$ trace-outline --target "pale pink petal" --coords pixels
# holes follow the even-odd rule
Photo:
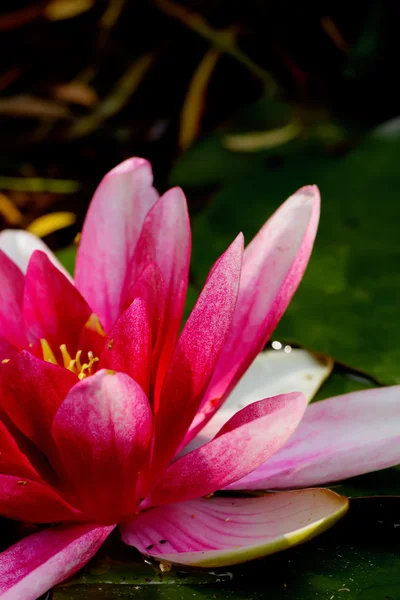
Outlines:
[[[71,279],[69,274],[46,244],[39,238],[27,231],[21,230],[3,230],[0,234],[0,249],[20,268],[23,273],[26,273],[29,261],[31,256],[35,250],[39,250],[45,253],[49,259],[67,278]]]
[[[95,554],[111,532],[115,526],[84,525],[62,526],[50,528],[25,538],[16,544],[0,554],[0,595],[2,600],[35,600],[54,586],[72,575],[83,567]]]
[[[50,428],[55,414],[71,387],[77,383],[78,379],[74,374],[63,367],[46,362],[35,357],[27,351],[21,351],[2,368],[2,375],[0,383],[1,406],[12,422],[20,431],[46,453],[53,446],[50,434]]]
[[[302,418],[306,405],[306,398],[301,393],[292,393],[259,401],[241,410],[228,421],[212,441],[175,461],[159,479],[151,494],[148,503],[153,505],[178,502],[206,495],[224,487],[250,473],[279,450],[293,433]]]
[[[209,402],[213,404],[215,412],[257,355],[263,348],[289,303],[301,280],[310,256],[319,220],[319,192],[317,186],[309,186],[300,189],[283,204],[267,222],[245,250],[238,300],[230,332],[219,361],[203,402],[205,409],[203,423],[207,422],[213,413],[209,409]],[[200,418],[187,440],[188,442],[202,426]]]
[[[5,475],[0,474],[0,515],[21,521],[27,521],[37,523],[47,523],[71,520],[77,521],[81,516],[79,512],[71,507],[53,488],[43,482],[22,476]]]
[[[266,489],[304,487],[331,482],[392,466],[400,463],[400,386],[365,390],[340,396],[316,403],[309,406],[301,423],[297,430],[284,447],[267,462],[245,478],[230,486],[235,489]]]
[[[122,163],[107,174],[103,179],[96,191],[87,214],[77,255],[75,275],[76,285],[99,317],[105,329],[109,331],[120,311],[121,297],[129,264],[139,238],[146,215],[159,197],[152,185],[152,174],[150,165],[145,159],[133,158]]]
[[[137,382],[148,396],[151,372],[152,343],[150,326],[145,302],[140,298],[136,298],[131,305],[119,318],[112,329],[100,358],[99,369],[103,368],[125,373]]]
[[[26,339],[24,323],[22,313],[22,307],[24,287],[24,277],[21,271],[7,255],[0,250],[0,331],[2,338],[5,338],[11,346],[19,349],[24,347],[27,343]],[[4,357],[9,359],[9,356]]]
[[[54,418],[52,433],[61,457],[60,471],[66,489],[73,499],[73,504],[82,509],[90,518],[99,522],[117,522],[118,518],[125,514],[132,514],[135,510],[136,477],[143,465],[152,431],[151,409],[147,398],[138,384],[125,374],[102,370],[78,383],[69,393]]]
[[[205,567],[215,567],[231,565],[251,560],[286,549],[306,541],[325,531],[347,512],[348,500],[329,490],[321,489],[309,489],[292,492],[286,492],[255,498],[242,498],[214,497],[210,499],[199,499],[155,508],[140,515],[122,527],[122,537],[124,542],[136,547],[143,553],[160,560],[181,564]]]
[[[164,317],[158,332],[158,354],[160,361],[158,376],[158,388],[161,383],[169,362],[178,334],[182,317],[186,294],[190,259],[191,241],[190,225],[186,199],[181,189],[175,188],[170,190],[162,196],[149,212],[143,224],[143,229],[128,271],[126,285],[127,291],[149,264],[154,263],[158,266],[162,275],[165,307],[163,311]]]
[[[155,442],[153,450],[153,467],[157,470],[168,464],[181,442],[198,408],[219,356],[228,332],[236,303],[240,274],[243,246],[243,236],[239,235],[214,266],[194,308],[186,323],[177,345],[159,397],[155,399]]]
[[[53,265],[45,254],[36,250],[31,257],[26,276],[23,309],[24,317],[30,342],[34,343],[42,339],[46,340],[50,346],[57,360],[62,363],[59,347],[64,343],[73,358],[78,350],[79,335],[82,329],[92,313],[91,309],[74,285]]]

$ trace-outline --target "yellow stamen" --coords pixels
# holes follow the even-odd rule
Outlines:
[[[1,361],[3,365],[4,364],[5,364],[9,362],[11,360],[9,359],[4,359]]]
[[[82,350],[79,350],[76,354],[75,360],[76,366],[78,370],[78,372],[81,372],[82,370],[82,363],[81,365],[80,359],[82,354]]]
[[[94,364],[99,361],[99,358],[95,357],[93,357],[93,353],[89,351],[88,356],[91,354],[93,358],[90,358],[89,363],[84,363],[86,364],[82,365],[81,371],[78,375],[78,378],[81,380],[91,374],[91,369],[93,365]]]
[[[85,329],[86,328],[90,330],[95,331],[100,335],[104,337],[106,336],[106,334],[99,320],[98,316],[94,313],[92,313],[85,325]]]
[[[64,367],[68,369],[72,361],[72,359],[69,353],[65,344],[63,344],[60,346],[60,350],[63,358]]]
[[[58,364],[53,352],[52,351],[49,344],[46,339],[41,339],[40,341],[43,354],[43,359],[48,362],[54,364]]]

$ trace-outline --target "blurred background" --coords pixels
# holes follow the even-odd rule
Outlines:
[[[72,270],[78,235],[93,191],[105,172],[130,155],[144,156],[152,161],[157,189],[164,192],[170,185],[181,185],[187,195],[193,222],[194,245],[189,306],[213,261],[241,229],[248,242],[274,209],[300,186],[317,182],[322,192],[322,221],[315,251],[304,281],[278,331],[279,337],[329,355],[381,383],[400,383],[400,324],[397,307],[400,288],[398,228],[399,150],[398,28],[400,4],[391,0],[303,2],[255,0],[38,0],[2,0],[0,12],[0,227],[26,228],[43,238]]]

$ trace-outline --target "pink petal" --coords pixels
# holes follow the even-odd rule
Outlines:
[[[100,358],[99,367],[125,373],[137,382],[148,395],[150,382],[152,347],[151,333],[146,305],[141,298],[136,298],[131,305],[119,318],[112,329],[108,340]]]
[[[287,444],[267,462],[245,478],[229,487],[236,489],[266,489],[310,486],[339,480],[395,465],[400,463],[400,386],[372,389],[343,395],[313,404],[309,406],[299,427]]]
[[[34,343],[42,339],[46,339],[57,359],[62,363],[58,349],[64,343],[72,357],[76,355],[80,331],[88,320],[92,311],[73,284],[53,265],[45,254],[39,251],[34,251],[30,261],[26,277],[23,312],[28,331],[29,340]]]
[[[194,308],[186,323],[176,348],[159,398],[155,397],[155,442],[153,450],[153,465],[156,470],[168,464],[182,440],[198,408],[219,356],[228,332],[236,302],[240,273],[243,248],[243,236],[239,235],[214,266]]]
[[[55,416],[52,431],[54,439],[58,447],[64,473],[63,479],[65,487],[71,495],[74,505],[78,506],[87,514],[89,519],[104,523],[115,522],[124,514],[130,514],[135,511],[136,477],[143,465],[152,431],[151,411],[147,398],[138,384],[125,374],[102,370],[78,383],[70,392]]]
[[[6,339],[0,336],[0,368],[1,370],[1,365],[6,364],[1,361],[6,361],[16,354],[17,350],[12,343],[11,343]]]
[[[26,345],[26,340],[24,324],[22,313],[22,307],[24,287],[24,277],[20,270],[6,254],[0,250],[0,318],[1,336],[7,340],[10,345],[19,349]],[[4,357],[9,359],[9,356]]]
[[[54,266],[56,266],[67,278],[72,279],[68,273],[45,243],[39,238],[27,231],[21,230],[3,230],[0,234],[0,249],[20,268],[23,273],[26,273],[29,261],[34,251],[39,250],[45,253]]]
[[[26,476],[29,478],[38,479],[38,474],[27,454],[22,449],[6,425],[0,420],[0,473],[3,475],[11,475]]]
[[[279,450],[293,433],[303,416],[306,405],[306,398],[301,393],[292,393],[259,401],[241,410],[228,421],[212,441],[182,457],[174,462],[159,480],[150,495],[149,503],[155,505],[183,501],[202,496],[222,488],[250,473]]]
[[[37,523],[47,523],[71,520],[77,521],[80,517],[80,513],[72,508],[54,489],[42,482],[34,480],[21,476],[4,475],[0,474],[0,514],[6,517],[22,521],[27,521]]]
[[[105,328],[108,332],[119,314],[122,293],[129,263],[140,235],[145,217],[158,198],[158,194],[152,186],[152,174],[150,165],[145,159],[133,158],[122,163],[107,174],[102,181],[96,191],[87,214],[77,255],[75,277],[76,285],[99,317]]]
[[[1,404],[2,408],[7,414],[16,427],[45,452],[53,447],[50,435],[50,430],[53,419],[59,407],[71,388],[78,381],[76,375],[64,368],[38,359],[26,351],[21,351],[3,367],[0,383]]]
[[[220,359],[203,402],[203,424],[205,424],[227,396],[254,359],[263,348],[289,303],[301,280],[309,259],[318,225],[320,201],[318,187],[308,186],[300,189],[283,204],[267,222],[245,250],[238,300],[230,332]],[[197,425],[190,435],[190,440],[201,427],[201,419],[197,419]],[[210,401],[215,410],[210,412]]]
[[[177,339],[183,312],[187,287],[190,257],[191,243],[190,223],[187,208],[186,199],[181,189],[175,187],[162,196],[149,212],[143,224],[143,229],[134,254],[128,273],[127,286],[133,283],[148,264],[155,263],[160,269],[164,286],[165,305],[163,322],[159,328],[158,343],[158,354],[160,355],[161,367],[158,377],[160,385]]]
[[[164,561],[181,564],[205,567],[218,567],[240,563],[280,551],[308,540],[325,531],[347,512],[348,500],[329,490],[321,489],[310,489],[292,492],[286,492],[255,498],[242,498],[214,497],[210,499],[199,499],[172,505],[157,507],[140,515],[122,527],[122,537],[125,543],[136,547],[143,553]]]
[[[44,593],[82,568],[98,550],[113,529],[113,526],[86,525],[62,526],[50,528],[25,538],[4,552],[0,554],[0,593],[2,600],[35,600]]]

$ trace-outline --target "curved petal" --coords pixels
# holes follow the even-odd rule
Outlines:
[[[38,474],[36,470],[29,459],[27,454],[20,448],[15,438],[11,433],[8,427],[0,420],[0,473],[3,475],[11,475],[26,476],[34,479],[38,478]]]
[[[25,279],[21,271],[7,255],[0,250],[0,324],[1,336],[7,340],[11,346],[20,349],[26,346],[27,342],[25,332],[25,328],[22,313],[22,307]]]
[[[14,345],[7,340],[7,339],[0,336],[0,369],[3,364],[16,354],[18,350],[16,349]]]
[[[119,318],[114,325],[99,361],[99,369],[110,369],[127,374],[139,384],[148,396],[151,372],[152,343],[150,326],[145,302],[140,298],[136,298],[131,305]]]
[[[396,465],[400,463],[400,386],[365,390],[336,397],[313,404],[308,407],[299,428],[285,446],[267,462],[245,478],[231,485],[231,489],[265,489],[302,487],[331,482]]]
[[[282,447],[297,427],[304,413],[306,406],[306,399],[301,393],[293,393],[260,401],[242,409],[228,421],[212,441],[175,461],[160,478],[150,495],[149,504],[155,505],[182,501],[206,495],[221,488],[251,472],[263,463]]]
[[[152,208],[149,212],[144,222],[142,232],[128,271],[126,284],[130,287],[149,264],[154,263],[159,267],[162,276],[165,307],[163,320],[159,329],[157,354],[161,355],[158,376],[158,388],[161,383],[169,362],[178,334],[184,308],[188,279],[191,245],[191,235],[189,218],[185,196],[181,189],[175,188],[165,193]]]
[[[279,493],[256,498],[229,498],[214,497],[210,499],[200,499],[156,508],[140,515],[122,528],[122,538],[124,542],[157,559],[179,564],[206,567],[217,567],[231,565],[247,561],[280,551],[307,541],[329,528],[347,512],[348,500],[329,490],[321,489],[310,489],[298,491]]]
[[[75,385],[60,407],[54,419],[52,430],[54,440],[59,450],[60,462],[60,474],[66,489],[73,498],[73,503],[94,520],[105,523],[117,522],[121,515],[130,514],[135,511],[136,477],[143,465],[152,431],[151,409],[147,398],[138,384],[125,374],[102,370]]]
[[[39,250],[45,253],[54,266],[56,266],[68,279],[72,279],[69,274],[46,244],[39,238],[27,231],[21,230],[3,230],[0,234],[0,249],[20,268],[23,273],[26,273],[30,258],[35,250]]]
[[[32,344],[45,338],[57,359],[61,361],[61,354],[58,349],[62,344],[66,345],[69,353],[74,356],[79,349],[77,345],[81,331],[91,315],[92,311],[75,286],[53,265],[45,254],[39,251],[35,251],[30,260],[26,276],[23,309],[23,313],[27,329],[27,334]]]
[[[100,319],[106,331],[110,330],[120,311],[121,299],[130,260],[133,255],[146,215],[158,198],[158,194],[152,186],[152,173],[150,164],[142,158],[132,158],[122,163],[108,173],[103,179],[97,189],[90,205],[84,225],[77,255],[75,274],[76,285]]]
[[[203,402],[203,406],[212,401],[216,411],[263,347],[286,309],[301,280],[311,253],[318,224],[320,199],[318,188],[314,186],[307,186],[299,190],[282,205],[267,222],[245,250],[238,301],[228,338]],[[202,415],[204,423],[213,415],[209,412]],[[192,430],[192,438],[201,427],[200,423]]]
[[[114,528],[113,526],[86,525],[60,526],[48,529],[27,537],[0,554],[0,593],[2,600],[35,600],[54,586],[72,575],[84,566],[95,554]]]
[[[227,335],[235,307],[238,289],[243,249],[243,236],[239,235],[214,266],[194,308],[185,325],[172,358],[159,398],[155,397],[155,441],[153,451],[153,465],[157,471],[170,461],[181,442],[195,414],[219,356]]]
[[[77,521],[81,515],[67,503],[63,499],[53,488],[39,481],[35,481],[25,477],[19,477],[11,475],[0,475],[0,515],[21,521],[27,521],[35,523],[47,523],[65,521],[70,520]]]
[[[46,362],[35,357],[27,351],[21,351],[2,368],[2,376],[0,380],[1,406],[16,427],[45,452],[53,447],[50,435],[50,430],[53,419],[59,407],[69,391],[78,381],[77,376],[63,367]]]
[[[224,403],[207,424],[183,451],[185,453],[206,443],[212,439],[223,425],[239,410],[260,399],[288,393],[295,390],[303,393],[309,403],[323,382],[329,375],[332,369],[333,360],[323,357],[317,357],[304,349],[292,349],[289,354],[283,351],[268,350],[260,353]],[[211,404],[210,410],[215,410]],[[196,418],[192,424],[196,425]]]

